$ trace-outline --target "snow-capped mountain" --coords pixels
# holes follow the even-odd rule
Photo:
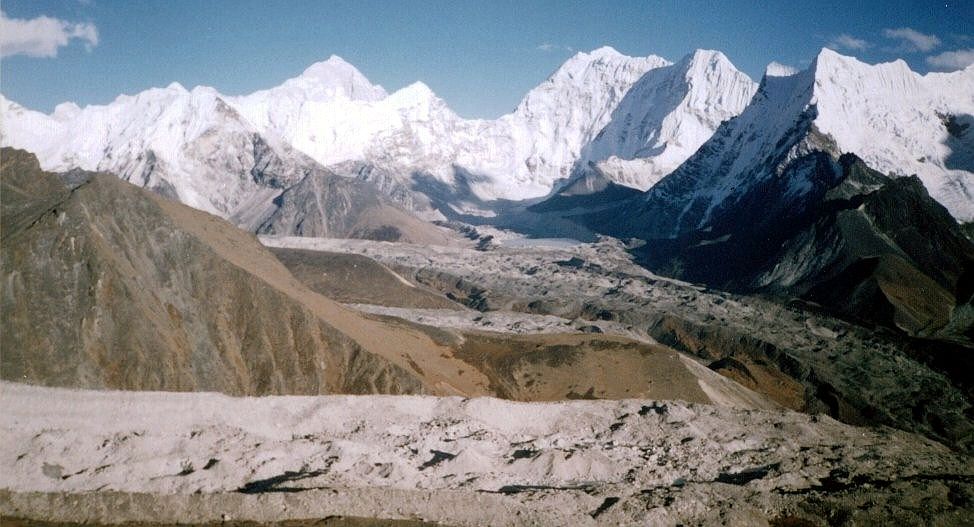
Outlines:
[[[648,237],[670,237],[706,227],[720,210],[730,209],[767,181],[781,175],[790,164],[810,152],[823,151],[836,158],[843,153],[855,153],[870,167],[892,176],[918,175],[932,196],[963,222],[974,218],[974,139],[968,129],[974,118],[974,67],[952,73],[916,74],[902,61],[872,66],[823,48],[809,68],[796,74],[774,67],[766,74],[750,105],[739,116],[722,125],[706,143],[680,167],[648,191],[629,217],[630,227]],[[781,201],[799,198],[812,187],[811,172],[795,171],[786,195],[775,198]]]
[[[248,230],[286,235],[370,237],[378,235],[421,243],[444,241],[441,232],[393,204],[370,184],[338,176],[272,133],[263,133],[211,88],[198,87],[190,91],[175,83],[166,88],[147,90],[135,96],[121,96],[108,105],[79,108],[72,104],[61,104],[51,116],[31,111],[1,98],[3,120],[2,143],[36,153],[46,171],[67,171],[74,168],[112,173],[125,180],[227,219]],[[384,92],[366,87],[352,75],[340,83],[311,82],[307,92],[320,97],[381,97]],[[303,80],[284,86],[284,92],[302,84]],[[317,65],[308,71],[322,71]]]
[[[499,198],[522,199],[546,195],[555,180],[567,177],[582,148],[600,131],[628,90],[645,72],[668,64],[666,60],[653,56],[641,58],[628,57],[607,46],[588,53],[576,53],[544,82],[526,95],[515,111],[496,120],[465,120],[457,115],[421,81],[383,97],[382,88],[371,85],[359,71],[336,56],[311,67],[301,76],[275,88],[227,100],[262,130],[281,138],[326,166],[350,162],[365,162],[381,168],[384,172],[398,174],[402,184],[409,186],[412,174],[421,173],[453,186],[457,170],[476,176],[468,182],[477,199],[488,200]],[[315,81],[326,73],[349,81],[340,89],[321,90]]]
[[[495,198],[518,200],[543,196],[582,167],[593,166],[612,182],[645,190],[675,168],[676,172],[651,189],[638,214],[627,217],[644,231],[664,235],[705,224],[711,212],[803,151],[820,148],[836,155],[852,151],[882,173],[918,174],[932,194],[960,219],[974,219],[974,149],[969,124],[974,121],[974,70],[917,75],[900,62],[871,66],[825,49],[804,73],[773,64],[752,101],[755,85],[718,51],[696,51],[674,65],[659,57],[627,57],[608,47],[574,55],[522,100],[513,112],[495,120],[467,120],[457,115],[425,85],[418,82],[389,94],[335,55],[274,88],[231,98],[204,87],[188,91],[177,84],[119,98],[107,105],[83,108],[66,102],[49,115],[32,112],[2,98],[2,144],[36,152],[45,170],[66,170],[73,167],[114,172],[124,179],[177,197],[184,202],[254,228],[271,213],[269,201],[323,165],[340,174],[366,180],[407,208],[470,211]],[[606,186],[587,176],[580,180],[593,189]]]
[[[872,66],[825,49],[814,62],[815,85],[812,103],[819,113],[813,124],[818,131],[832,138],[840,152],[854,152],[875,170],[897,176],[917,174],[933,197],[942,203],[956,217],[965,221],[974,220],[974,137],[965,131],[974,121],[974,67],[951,73],[916,74],[902,60]]]
[[[487,144],[486,158],[474,152],[464,152],[458,159],[460,165],[479,174],[510,174],[506,188],[500,188],[497,197],[522,199],[541,196],[549,192],[556,181],[568,177],[583,148],[608,124],[615,109],[631,88],[646,72],[669,65],[669,61],[657,56],[634,58],[623,55],[610,47],[603,47],[588,53],[579,53],[567,61],[543,83],[528,93],[513,113],[501,117],[494,125],[494,139]],[[508,141],[514,155],[504,156]],[[484,158],[492,161],[484,164]]]
[[[675,64],[649,71],[630,90],[614,111],[611,120],[583,150],[578,162],[582,169],[593,163],[600,173],[613,182],[645,191],[675,169],[709,139],[720,124],[744,110],[758,86],[746,75],[736,69],[722,52],[698,49]]]
[[[3,117],[2,144],[36,153],[46,171],[66,171],[73,168],[114,173],[124,180],[175,198],[193,207],[225,217],[250,213],[256,204],[267,200],[304,177],[315,163],[307,157],[276,138],[261,135],[255,127],[228,105],[214,89],[200,86],[189,92],[176,82],[165,88],[147,90],[134,96],[123,95],[108,105],[80,108],[71,103],[60,104],[51,115],[31,111],[1,97],[0,102]]]
[[[367,179],[407,206],[428,207],[422,193],[451,188],[445,207],[467,208],[463,200],[523,199],[546,195],[556,180],[566,178],[584,146],[601,130],[629,89],[646,71],[670,64],[656,56],[633,58],[607,47],[575,55],[523,99],[515,111],[496,120],[469,120],[459,117],[423,83],[418,82],[389,94],[381,86],[373,85],[355,67],[335,56],[307,68],[301,75],[273,88],[242,96],[226,97],[205,86],[188,91],[177,84],[117,99],[108,105],[80,108],[69,102],[50,115],[30,111],[4,99],[2,144],[36,152],[45,170],[64,170],[74,167],[113,172],[134,183],[174,195],[187,204],[227,217],[266,214],[264,202],[308,173],[310,159],[341,173]],[[249,174],[261,160],[254,157],[258,151],[272,154],[289,168],[270,187]],[[251,224],[260,218],[247,218],[243,223]]]
[[[225,98],[230,104],[265,133],[281,138],[325,166],[351,161],[370,158],[380,137],[388,138],[398,132],[412,127],[425,131],[426,126],[450,128],[450,123],[460,119],[422,83],[415,83],[388,96],[382,87],[373,85],[353,66],[335,55],[325,61],[312,65],[300,76],[286,81],[280,86],[243,96]],[[406,152],[402,163],[407,164],[430,154],[425,149],[435,147],[431,133],[419,133],[421,141]],[[447,133],[444,129],[436,131],[438,136]]]

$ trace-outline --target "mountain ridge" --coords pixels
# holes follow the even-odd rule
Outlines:
[[[225,203],[212,203],[220,178],[198,178],[176,183],[145,177],[144,172],[186,161],[181,140],[194,140],[193,123],[209,117],[212,128],[259,135],[277,157],[299,167],[315,161],[343,175],[368,180],[399,204],[433,220],[457,213],[491,216],[491,201],[541,199],[587,170],[584,183],[575,193],[605,185],[592,183],[595,177],[658,194],[667,192],[653,185],[686,162],[692,171],[705,162],[702,148],[713,149],[713,132],[725,121],[741,122],[740,113],[751,115],[752,135],[768,138],[766,144],[738,141],[741,152],[720,162],[733,174],[711,200],[689,216],[678,210],[671,216],[684,223],[700,212],[697,224],[739,185],[743,170],[760,155],[774,155],[774,144],[790,133],[797,120],[808,119],[837,155],[852,151],[881,172],[919,176],[933,196],[963,222],[974,218],[974,136],[966,132],[974,121],[974,98],[964,88],[974,84],[974,68],[952,73],[915,74],[902,61],[872,66],[824,48],[804,73],[772,64],[758,88],[718,51],[696,50],[675,64],[656,56],[628,57],[607,46],[571,57],[525,97],[513,112],[495,120],[463,119],[421,81],[390,93],[368,81],[355,67],[336,56],[310,66],[300,75],[276,87],[242,96],[225,97],[211,88],[186,89],[176,83],[132,96],[121,96],[111,105],[80,108],[67,102],[50,115],[38,114],[3,99],[3,143],[37,152],[45,168],[65,170],[73,165],[116,172],[205,210],[233,217],[232,206],[244,203],[251,209],[254,189],[246,196],[230,196]],[[112,129],[93,110],[110,113],[124,107],[147,108],[154,99],[212,100],[211,106],[225,106],[227,117],[191,108],[185,136],[141,137],[120,136],[105,146],[96,141],[61,141],[75,146],[51,146],[51,135],[36,130],[55,131],[54,137],[79,136],[78,130]],[[901,93],[921,112],[915,123],[896,103]],[[190,159],[188,171],[176,166],[176,172],[205,172],[206,162]],[[244,167],[238,167],[235,186],[247,186]],[[855,116],[855,131],[839,125],[845,116]],[[169,118],[169,128],[184,126],[181,120]],[[879,103],[866,93],[884,93]],[[788,95],[788,84],[803,93]],[[290,177],[288,183],[297,183],[305,174]]]

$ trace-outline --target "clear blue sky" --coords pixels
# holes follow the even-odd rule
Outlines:
[[[647,0],[599,2],[577,1],[486,0],[482,2],[388,0],[316,1],[4,0],[1,7],[7,19],[32,19],[43,14],[72,23],[94,24],[98,34],[96,46],[76,38],[49,59],[9,53],[0,62],[0,90],[9,98],[35,109],[49,111],[58,103],[69,99],[82,105],[109,102],[118,95],[178,81],[186,86],[210,85],[227,94],[239,94],[273,86],[298,74],[310,64],[336,54],[355,65],[372,81],[392,91],[419,79],[426,83],[464,117],[495,117],[511,110],[527,90],[538,84],[575,51],[610,45],[629,55],[657,54],[674,61],[697,47],[723,50],[737,66],[757,80],[770,60],[804,67],[819,49],[838,38],[850,48],[839,50],[873,63],[903,57],[915,70],[928,71],[932,55],[974,49],[974,0],[731,1]],[[883,30],[907,27],[922,35],[913,40],[888,37]],[[959,57],[950,54],[940,62]]]

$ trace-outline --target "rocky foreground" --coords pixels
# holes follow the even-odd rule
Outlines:
[[[805,525],[888,522],[953,525],[974,521],[974,465],[969,458],[922,437],[887,428],[869,429],[847,426],[828,417],[645,400],[520,403],[487,398],[404,396],[344,396],[235,398],[209,393],[78,391],[1,383],[0,514],[46,521],[213,523],[230,514],[234,520],[269,521],[335,516],[421,520],[449,525],[612,525],[700,523]]]

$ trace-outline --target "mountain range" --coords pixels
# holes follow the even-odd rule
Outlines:
[[[513,112],[494,120],[462,119],[420,81],[390,94],[336,55],[276,87],[232,98],[205,86],[187,90],[178,84],[121,97],[105,106],[59,105],[50,116],[29,110],[3,98],[2,144],[34,151],[47,170],[105,170],[255,231],[272,214],[283,191],[321,170],[373,184],[387,200],[430,220],[452,212],[493,215],[488,204],[497,199],[518,201],[542,198],[586,178],[591,190],[609,183],[645,191],[690,159],[683,172],[704,170],[721,176],[720,188],[695,200],[720,201],[747,176],[749,168],[771,156],[786,156],[799,143],[777,146],[784,137],[796,138],[811,122],[835,154],[853,152],[882,173],[919,176],[930,193],[964,223],[974,219],[974,148],[964,132],[974,118],[974,69],[919,76],[900,61],[872,66],[825,49],[802,73],[773,65],[759,87],[718,51],[697,50],[675,63],[656,56],[628,57],[606,47],[573,56],[523,99]],[[726,154],[698,152],[721,124],[745,112],[721,136],[724,150],[736,152],[732,161]]]

